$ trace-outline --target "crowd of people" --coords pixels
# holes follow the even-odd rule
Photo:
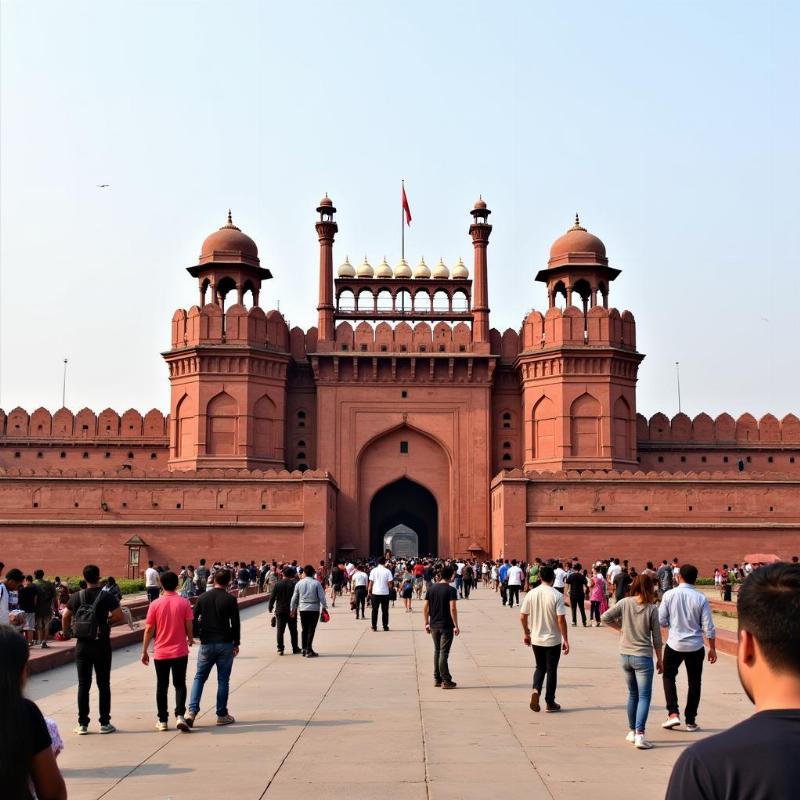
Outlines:
[[[460,633],[457,605],[481,585],[497,594],[503,607],[517,606],[524,644],[532,648],[534,665],[530,709],[554,714],[562,709],[556,698],[560,658],[570,653],[566,600],[571,608],[572,625],[618,625],[620,664],[627,692],[627,740],[640,751],[653,748],[646,731],[655,673],[661,675],[668,713],[660,727],[697,732],[703,665],[716,663],[716,632],[707,595],[696,588],[698,570],[677,558],[638,570],[626,560],[611,557],[584,568],[577,557],[565,560],[394,558],[388,552],[383,558],[303,565],[292,563],[243,561],[181,566],[178,572],[150,561],[144,575],[148,602],[140,661],[155,668],[157,730],[169,730],[168,686],[174,686],[174,716],[176,728],[189,733],[200,712],[203,690],[213,668],[217,669],[216,726],[235,723],[228,709],[229,680],[241,639],[238,598],[250,591],[267,592],[270,624],[274,628],[278,655],[285,655],[287,629],[292,653],[313,659],[316,627],[330,619],[328,608],[344,601],[358,620],[365,620],[368,606],[372,631],[389,630],[390,611],[400,599],[404,613],[413,613],[414,600],[422,602],[423,624],[432,641],[434,687],[457,688],[449,667],[450,648]],[[115,733],[111,718],[111,626],[126,622],[119,586],[92,564],[85,566],[78,590],[71,593],[59,578],[49,582],[41,569],[30,575],[0,566],[0,697],[26,735],[12,743],[6,725],[0,725],[0,785],[18,787],[17,797],[61,800],[67,793],[55,760],[63,745],[56,726],[22,695],[30,647],[46,645],[50,636],[74,637],[78,691],[76,735],[87,735],[90,724],[89,692],[93,679],[97,682],[99,733]],[[739,633],[738,667],[743,686],[760,713],[729,731],[689,748],[676,763],[667,798],[728,797],[717,791],[731,775],[708,767],[708,758],[728,746],[745,752],[747,738],[779,730],[785,742],[768,754],[772,764],[785,764],[786,748],[797,747],[800,730],[800,565],[794,556],[793,563],[737,566]],[[682,664],[686,670],[688,689],[682,718],[676,678]],[[188,653],[199,639],[199,650],[190,693],[187,686]]]

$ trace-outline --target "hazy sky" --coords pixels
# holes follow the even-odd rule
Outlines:
[[[220,226],[230,205],[236,223],[255,239],[273,278],[262,293],[262,306],[281,308],[292,325],[316,325],[317,255],[314,208],[326,190],[339,208],[335,260],[397,261],[400,249],[399,179],[405,178],[414,220],[405,240],[408,261],[472,260],[468,212],[480,192],[489,203],[494,229],[488,258],[492,326],[517,328],[530,307],[546,308],[545,288],[532,280],[547,259],[550,242],[568,228],[577,209],[585,226],[604,240],[612,263],[624,271],[610,292],[613,306],[634,311],[642,362],[637,405],[644,414],[677,411],[674,361],[680,361],[685,412],[800,412],[797,315],[800,262],[800,75],[798,3],[760,2],[336,2],[31,2],[2,0],[0,250],[2,328],[0,406],[60,406],[62,360],[69,357],[68,407],[168,409],[167,369],[159,354],[169,346],[171,313],[196,301],[196,287],[184,268],[195,263],[203,237]]]

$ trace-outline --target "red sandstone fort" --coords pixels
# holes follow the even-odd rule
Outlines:
[[[319,290],[317,327],[290,330],[279,311],[260,308],[261,284],[272,275],[260,263],[256,243],[229,220],[203,242],[198,263],[187,270],[198,282],[198,304],[172,315],[171,348],[164,353],[171,387],[170,413],[104,410],[0,411],[0,558],[8,564],[74,574],[89,560],[118,575],[138,575],[148,559],[173,565],[206,559],[294,558],[314,562],[334,556],[377,554],[395,537],[413,551],[443,555],[627,557],[639,566],[645,559],[692,558],[702,567],[741,560],[748,549],[792,555],[800,544],[800,421],[795,417],[666,416],[658,413],[649,420],[636,413],[637,352],[634,315],[608,306],[611,285],[621,272],[610,264],[604,243],[576,222],[551,248],[548,264],[535,276],[546,288],[547,310],[529,312],[519,331],[490,329],[488,295],[489,208],[479,199],[472,211],[473,266],[387,264],[334,267],[335,209],[327,195],[318,206]]]

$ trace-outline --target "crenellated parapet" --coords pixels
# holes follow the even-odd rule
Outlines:
[[[703,412],[692,419],[682,412],[670,418],[659,412],[648,419],[641,414],[637,414],[637,439],[640,444],[649,443],[767,445],[800,445],[800,419],[793,414],[788,414],[779,421],[773,414],[766,414],[758,420],[747,412],[735,419],[725,412],[713,419]]]
[[[235,304],[224,310],[217,304],[209,303],[202,307],[192,306],[189,310],[179,309],[174,313],[172,320],[172,349],[179,349],[223,344],[236,345],[287,352],[289,348],[289,329],[280,311],[272,310],[266,313],[258,305],[248,309],[243,305]]]
[[[621,313],[616,309],[599,306],[594,306],[585,313],[578,307],[570,306],[563,309],[553,305],[544,315],[534,309],[526,317],[523,323],[521,334],[521,351],[534,351],[554,347],[613,347],[635,351],[636,347],[635,319],[632,313],[626,310]]]
[[[130,408],[121,415],[112,409],[106,409],[97,414],[86,407],[74,414],[70,409],[62,408],[51,414],[46,408],[38,408],[31,415],[24,409],[18,407],[6,413],[0,408],[0,441],[28,439],[64,441],[75,440],[83,441],[123,439],[127,441],[142,439],[150,442],[163,440],[167,436],[168,420],[158,409],[149,410],[144,416],[136,410]]]

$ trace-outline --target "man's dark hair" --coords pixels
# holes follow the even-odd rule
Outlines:
[[[756,569],[742,584],[738,595],[737,608],[739,629],[748,631],[758,642],[767,661],[772,667],[800,674],[800,564],[779,562]]]
[[[304,566],[303,570],[304,574],[308,577],[313,577],[315,571],[314,567],[310,564],[308,564]]]
[[[44,570],[40,569],[38,569],[34,571],[34,578],[38,580],[40,580],[44,578]]]
[[[179,582],[178,576],[173,571],[167,571],[160,576],[161,585],[165,591],[175,591]]]
[[[575,571],[579,571],[582,569],[582,565],[580,563],[576,562],[575,562],[573,566],[573,567]]]
[[[651,561],[649,561],[646,563],[646,567],[651,570],[653,569],[653,562]]]
[[[680,575],[687,584],[695,584],[698,576],[698,569],[694,565],[686,563],[686,564],[681,565],[679,572]]]
[[[378,560],[378,564],[383,565],[385,565],[386,561],[385,557],[381,556]]]
[[[517,565],[517,561],[516,559],[512,559],[511,563],[514,567],[515,566]]]
[[[619,565],[620,561],[619,558],[615,558],[614,557],[613,562],[615,565]]]
[[[550,584],[554,581],[555,577],[555,573],[554,568],[548,565],[540,567],[539,576],[540,580],[544,583]]]
[[[214,583],[222,587],[226,587],[230,583],[231,579],[231,574],[230,570],[226,569],[220,569],[215,572],[214,577]]]
[[[662,565],[667,565],[668,563],[666,559],[663,559],[662,561]]]
[[[199,565],[203,567],[206,563],[206,559],[205,558],[201,558],[199,561]]]
[[[152,568],[154,565],[154,561],[150,560],[148,562],[149,567]]]
[[[449,583],[453,576],[454,572],[452,566],[446,565],[442,567],[440,574],[442,579],[443,580]]]
[[[99,582],[100,578],[100,570],[98,566],[93,564],[88,564],[83,569],[83,577],[88,584],[95,584]]]

